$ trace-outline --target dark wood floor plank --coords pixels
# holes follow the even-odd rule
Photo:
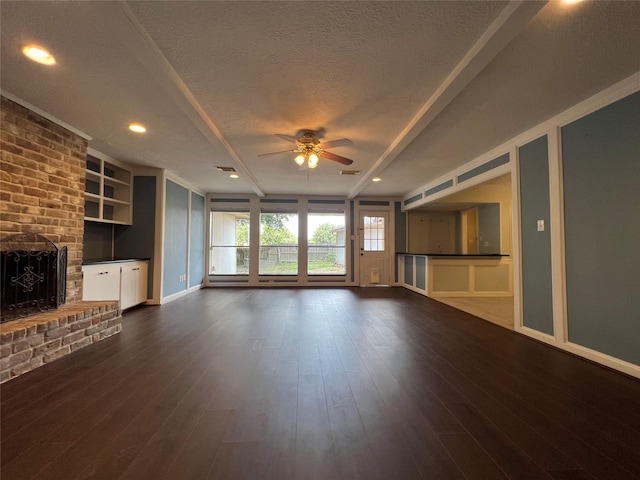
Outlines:
[[[299,362],[295,359],[285,357],[279,358],[274,377],[271,391],[268,398],[268,408],[264,439],[261,443],[258,453],[260,459],[256,461],[257,465],[269,465],[262,469],[260,476],[266,480],[290,479],[295,477],[295,459],[297,428],[297,415],[299,379]]]
[[[260,477],[260,470],[257,466],[256,461],[257,457],[256,452],[261,448],[259,442],[239,443],[228,443],[222,442],[218,450],[209,474],[206,478],[208,480],[252,480]]]
[[[460,479],[464,478],[456,464],[456,459],[449,455],[436,434],[421,415],[415,403],[393,376],[381,359],[377,358],[363,359],[380,395],[385,403],[391,417],[395,422],[398,430],[405,439],[406,448],[412,456],[416,464],[425,478],[429,475],[442,479]]]
[[[39,421],[35,422],[30,422],[28,426],[17,433],[2,440],[0,451],[3,466],[10,462],[20,455],[26,450],[58,428],[60,424],[65,422],[79,411],[81,411],[88,405],[92,403],[93,399],[89,398],[78,398],[76,393],[72,393],[66,401],[59,404],[57,407],[41,417]]]
[[[145,474],[132,475],[128,478],[134,479],[153,478],[159,479],[163,478],[169,480],[177,479],[186,480],[201,480],[206,479],[213,466],[225,433],[235,413],[234,411],[205,411],[199,421],[186,440],[168,469],[159,469],[151,475]]]
[[[414,460],[408,450],[405,439],[400,433],[374,383],[367,373],[357,372],[347,372],[349,381],[372,454],[372,460],[382,473],[384,478],[398,478],[416,480],[431,477],[423,477]]]
[[[194,429],[200,423],[207,406],[207,402],[202,400],[205,393],[216,382],[215,371],[207,370],[196,382],[193,387],[176,407],[173,412],[150,439],[127,468],[120,478],[135,480],[143,478],[161,478],[172,464]],[[207,471],[202,478],[206,477]]]
[[[102,452],[119,433],[144,409],[148,402],[159,395],[166,387],[166,378],[158,376],[147,375],[138,377],[138,385],[130,392],[122,392],[130,400],[110,411],[99,420],[95,425],[45,468],[34,478],[38,480],[49,480],[74,478],[81,473],[89,462]]]
[[[477,383],[473,374],[469,375],[451,365],[446,359],[436,354],[434,349],[429,349],[424,354],[431,356],[431,365],[455,388],[461,393],[466,400],[480,410],[485,416],[506,433],[509,438],[529,454],[534,461],[546,470],[579,469],[578,465],[567,456],[565,452],[557,448],[546,438],[535,429],[535,425],[531,425],[524,419],[520,417],[520,410],[515,407],[515,412],[510,409],[511,404],[504,405],[496,398],[492,396]],[[472,369],[469,365],[466,369]]]
[[[57,457],[59,455],[70,447],[72,443],[35,443],[30,446],[19,456],[2,468],[2,480],[30,480]]]
[[[571,429],[568,423],[572,415],[566,411],[563,419],[558,419],[557,408],[561,411],[564,407],[553,401],[544,414],[538,408],[543,397],[536,397],[531,388],[519,379],[509,377],[499,370],[483,369],[481,360],[472,355],[464,358],[454,357],[447,348],[442,353],[449,353],[453,363],[471,374],[476,381],[481,381],[486,391],[490,391],[495,398],[508,401],[512,408],[521,418],[530,419],[528,423],[543,434],[551,444],[571,446],[570,450],[575,458],[590,462],[591,466],[602,474],[607,471],[621,478],[632,478],[627,475],[638,468],[633,457],[638,455],[621,442],[609,441],[602,441],[603,436],[590,428],[587,422],[580,429]]]
[[[203,368],[190,368],[183,371],[168,383],[163,395],[159,395],[146,405],[144,409],[108,444],[101,454],[96,455],[88,461],[82,475],[85,478],[109,480],[120,477],[164,422],[165,423],[204,372]]]
[[[335,453],[334,453],[322,375],[301,375],[299,379],[296,442],[295,478],[300,480],[307,479],[313,479],[338,478]]]
[[[297,478],[348,479],[455,479],[486,478],[580,480],[640,478],[640,382],[400,288],[216,288],[195,292],[161,307],[145,307],[126,312],[120,334],[5,383],[1,393],[2,477],[46,480],[92,478],[146,480],[168,478],[289,480]]]
[[[135,390],[141,379],[135,372],[128,375],[123,372],[123,376],[122,381],[114,384],[106,384],[112,387],[106,391],[104,395],[94,399],[92,402],[83,409],[78,409],[71,413],[69,419],[65,422],[65,418],[58,418],[56,422],[59,427],[47,435],[42,437],[41,442],[46,443],[75,442],[88,433],[101,419],[115,409],[120,407],[128,401],[130,393]],[[34,428],[39,429],[41,425],[37,424]]]
[[[267,419],[268,401],[279,354],[277,349],[267,348],[262,350],[261,354],[255,358],[251,369],[242,388],[242,397],[237,407],[237,414],[234,418],[232,423],[225,436],[224,442],[241,442],[245,443],[258,442],[264,440]]]
[[[551,476],[554,480],[596,480],[594,476],[589,475],[586,471],[579,469],[581,470],[569,470],[551,471],[549,472]]]
[[[497,465],[511,480],[550,480],[550,476],[528,456],[526,452],[517,447],[500,429],[470,405],[465,403],[449,404],[448,407],[465,427],[471,436],[490,456]]]
[[[386,480],[382,471],[378,468],[372,451],[368,442],[366,433],[362,424],[358,410],[355,405],[329,407],[329,415],[332,439],[336,460],[337,478],[351,479]]]
[[[434,432],[439,433],[465,433],[466,431],[455,417],[445,406],[439,398],[439,393],[442,389],[438,385],[445,385],[445,382],[439,381],[437,386],[432,381],[436,376],[416,360],[413,352],[404,350],[400,352],[394,352],[390,347],[378,347],[386,366],[406,393],[412,397],[415,406]],[[463,398],[457,391],[454,396],[453,390],[447,383],[445,396],[451,401],[452,396],[459,403]]]
[[[464,473],[465,477],[470,480],[484,480],[488,479],[497,480],[507,480],[508,478],[504,473],[492,460],[475,440],[469,434],[441,434],[439,437]]]
[[[338,407],[342,406],[355,405],[355,400],[337,347],[330,335],[323,335],[318,337],[321,373],[322,373],[328,407]]]

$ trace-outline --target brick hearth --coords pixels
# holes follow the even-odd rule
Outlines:
[[[0,326],[0,383],[27,372],[75,351],[116,334],[122,330],[122,317],[118,302],[93,301],[95,302],[78,302],[61,306],[56,310],[5,323]]]
[[[3,96],[0,99],[0,238],[19,233],[34,233],[43,235],[60,247],[68,247],[66,304],[53,311],[5,323],[0,326],[0,383],[122,331],[121,313],[117,302],[82,302],[82,268],[84,221],[84,200],[86,165],[87,139]]]

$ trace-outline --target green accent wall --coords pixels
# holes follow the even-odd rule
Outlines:
[[[549,169],[548,162],[548,137],[543,136],[519,148],[520,219],[521,223],[522,265],[522,289],[523,325],[530,328],[550,335],[554,334],[553,321],[550,224]],[[544,220],[545,231],[537,231],[537,220]]]
[[[635,93],[578,120],[562,128],[562,157],[563,179],[568,338],[571,342],[640,366],[640,309],[638,281],[640,273],[640,93]]]

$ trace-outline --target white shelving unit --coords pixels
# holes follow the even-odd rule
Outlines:
[[[131,208],[132,198],[132,172],[114,161],[99,158],[93,155],[87,155],[87,161],[85,195],[85,220],[108,223],[130,225],[132,220],[132,212]]]

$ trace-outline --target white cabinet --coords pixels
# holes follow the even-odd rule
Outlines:
[[[127,261],[83,266],[83,300],[119,300],[122,310],[147,301],[148,260],[141,261]]]
[[[130,171],[122,166],[88,154],[87,161],[85,192],[85,220],[119,224],[132,224],[131,212],[132,190],[131,186],[132,176]]]
[[[100,264],[98,265],[82,266],[83,276],[83,300],[120,300],[120,265],[110,264]]]
[[[147,289],[148,267],[148,262],[144,261],[138,261],[136,262],[130,262],[122,264],[121,273],[121,308],[125,309],[138,304],[143,303],[147,300]]]

